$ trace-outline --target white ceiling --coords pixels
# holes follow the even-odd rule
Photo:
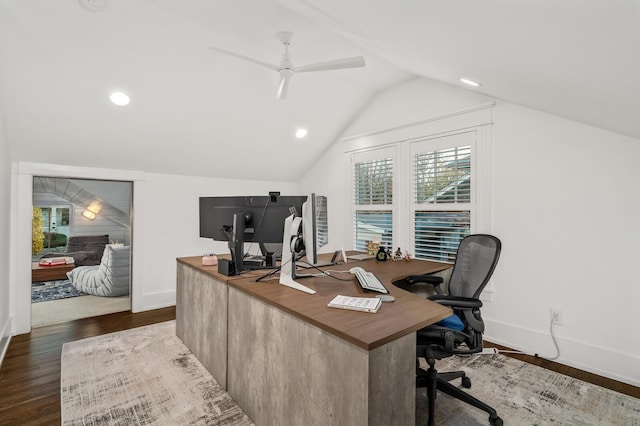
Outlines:
[[[292,181],[301,176],[318,155],[337,138],[376,93],[419,75],[459,86],[460,76],[482,82],[477,92],[640,138],[640,121],[635,117],[640,108],[640,2],[631,0],[525,0],[521,1],[489,0],[205,0],[106,0],[101,12],[85,11],[77,0],[0,0],[0,101],[12,158],[17,160],[195,175]],[[295,33],[290,51],[295,65],[300,65],[363,54],[368,64],[365,68],[295,75],[286,101],[274,99],[279,77],[274,71],[208,50],[213,45],[278,64],[283,48],[274,35],[283,29]],[[123,109],[109,104],[108,94],[117,88],[128,92],[133,102]],[[309,128],[309,137],[302,143],[292,135],[300,124]]]

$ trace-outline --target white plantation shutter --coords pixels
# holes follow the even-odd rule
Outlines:
[[[353,233],[354,249],[366,252],[366,242],[375,240],[390,249],[393,243],[394,179],[394,150],[387,148],[364,153],[357,153],[352,156],[353,209],[354,213],[353,220]]]
[[[385,205],[392,204],[393,200],[393,158],[383,158],[375,160],[356,162],[354,169],[354,188],[355,204],[360,205]]]
[[[418,153],[414,156],[414,174],[416,183],[414,187],[414,199],[416,203],[469,203],[471,198],[471,169],[470,165],[471,157],[471,146],[465,146]]]
[[[458,246],[461,240],[470,233],[470,211],[415,211],[414,216],[414,234],[415,254],[416,258],[450,262],[454,262]]]
[[[462,133],[413,143],[411,148],[412,162],[412,212],[413,244],[416,258],[450,262],[454,262],[458,246],[461,240],[471,232],[471,221],[473,206],[473,145],[475,141],[474,133]]]

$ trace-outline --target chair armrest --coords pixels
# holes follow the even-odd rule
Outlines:
[[[443,278],[439,276],[432,275],[428,275],[410,275],[404,278],[405,281],[410,284],[425,283],[435,285],[441,284],[443,282]]]
[[[424,275],[410,275],[404,278],[404,282],[411,285],[422,283],[429,284],[433,286],[436,291],[436,293],[440,295],[445,294],[439,286],[444,282],[443,278],[439,276],[423,274]]]
[[[442,305],[459,309],[468,309],[479,308],[483,306],[482,301],[478,299],[452,296],[446,295],[434,295],[428,298],[433,301]]]

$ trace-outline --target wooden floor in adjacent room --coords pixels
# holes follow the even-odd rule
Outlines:
[[[61,350],[64,343],[90,337],[175,319],[175,306],[141,313],[122,312],[67,322],[33,329],[31,333],[14,336],[11,340],[0,370],[0,425],[60,425],[60,398]]]
[[[61,420],[60,415],[60,361],[62,345],[66,342],[175,319],[175,306],[141,313],[122,312],[37,328],[30,333],[13,337],[0,370],[0,425],[59,425]],[[513,356],[527,362],[635,397],[640,399],[640,388],[605,378],[546,360],[529,357]]]

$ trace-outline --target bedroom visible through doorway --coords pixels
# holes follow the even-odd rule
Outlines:
[[[32,328],[88,317],[131,310],[131,232],[133,204],[133,182],[122,181],[60,178],[33,176],[32,284],[31,295]],[[115,270],[120,271],[116,278],[111,272]]]

